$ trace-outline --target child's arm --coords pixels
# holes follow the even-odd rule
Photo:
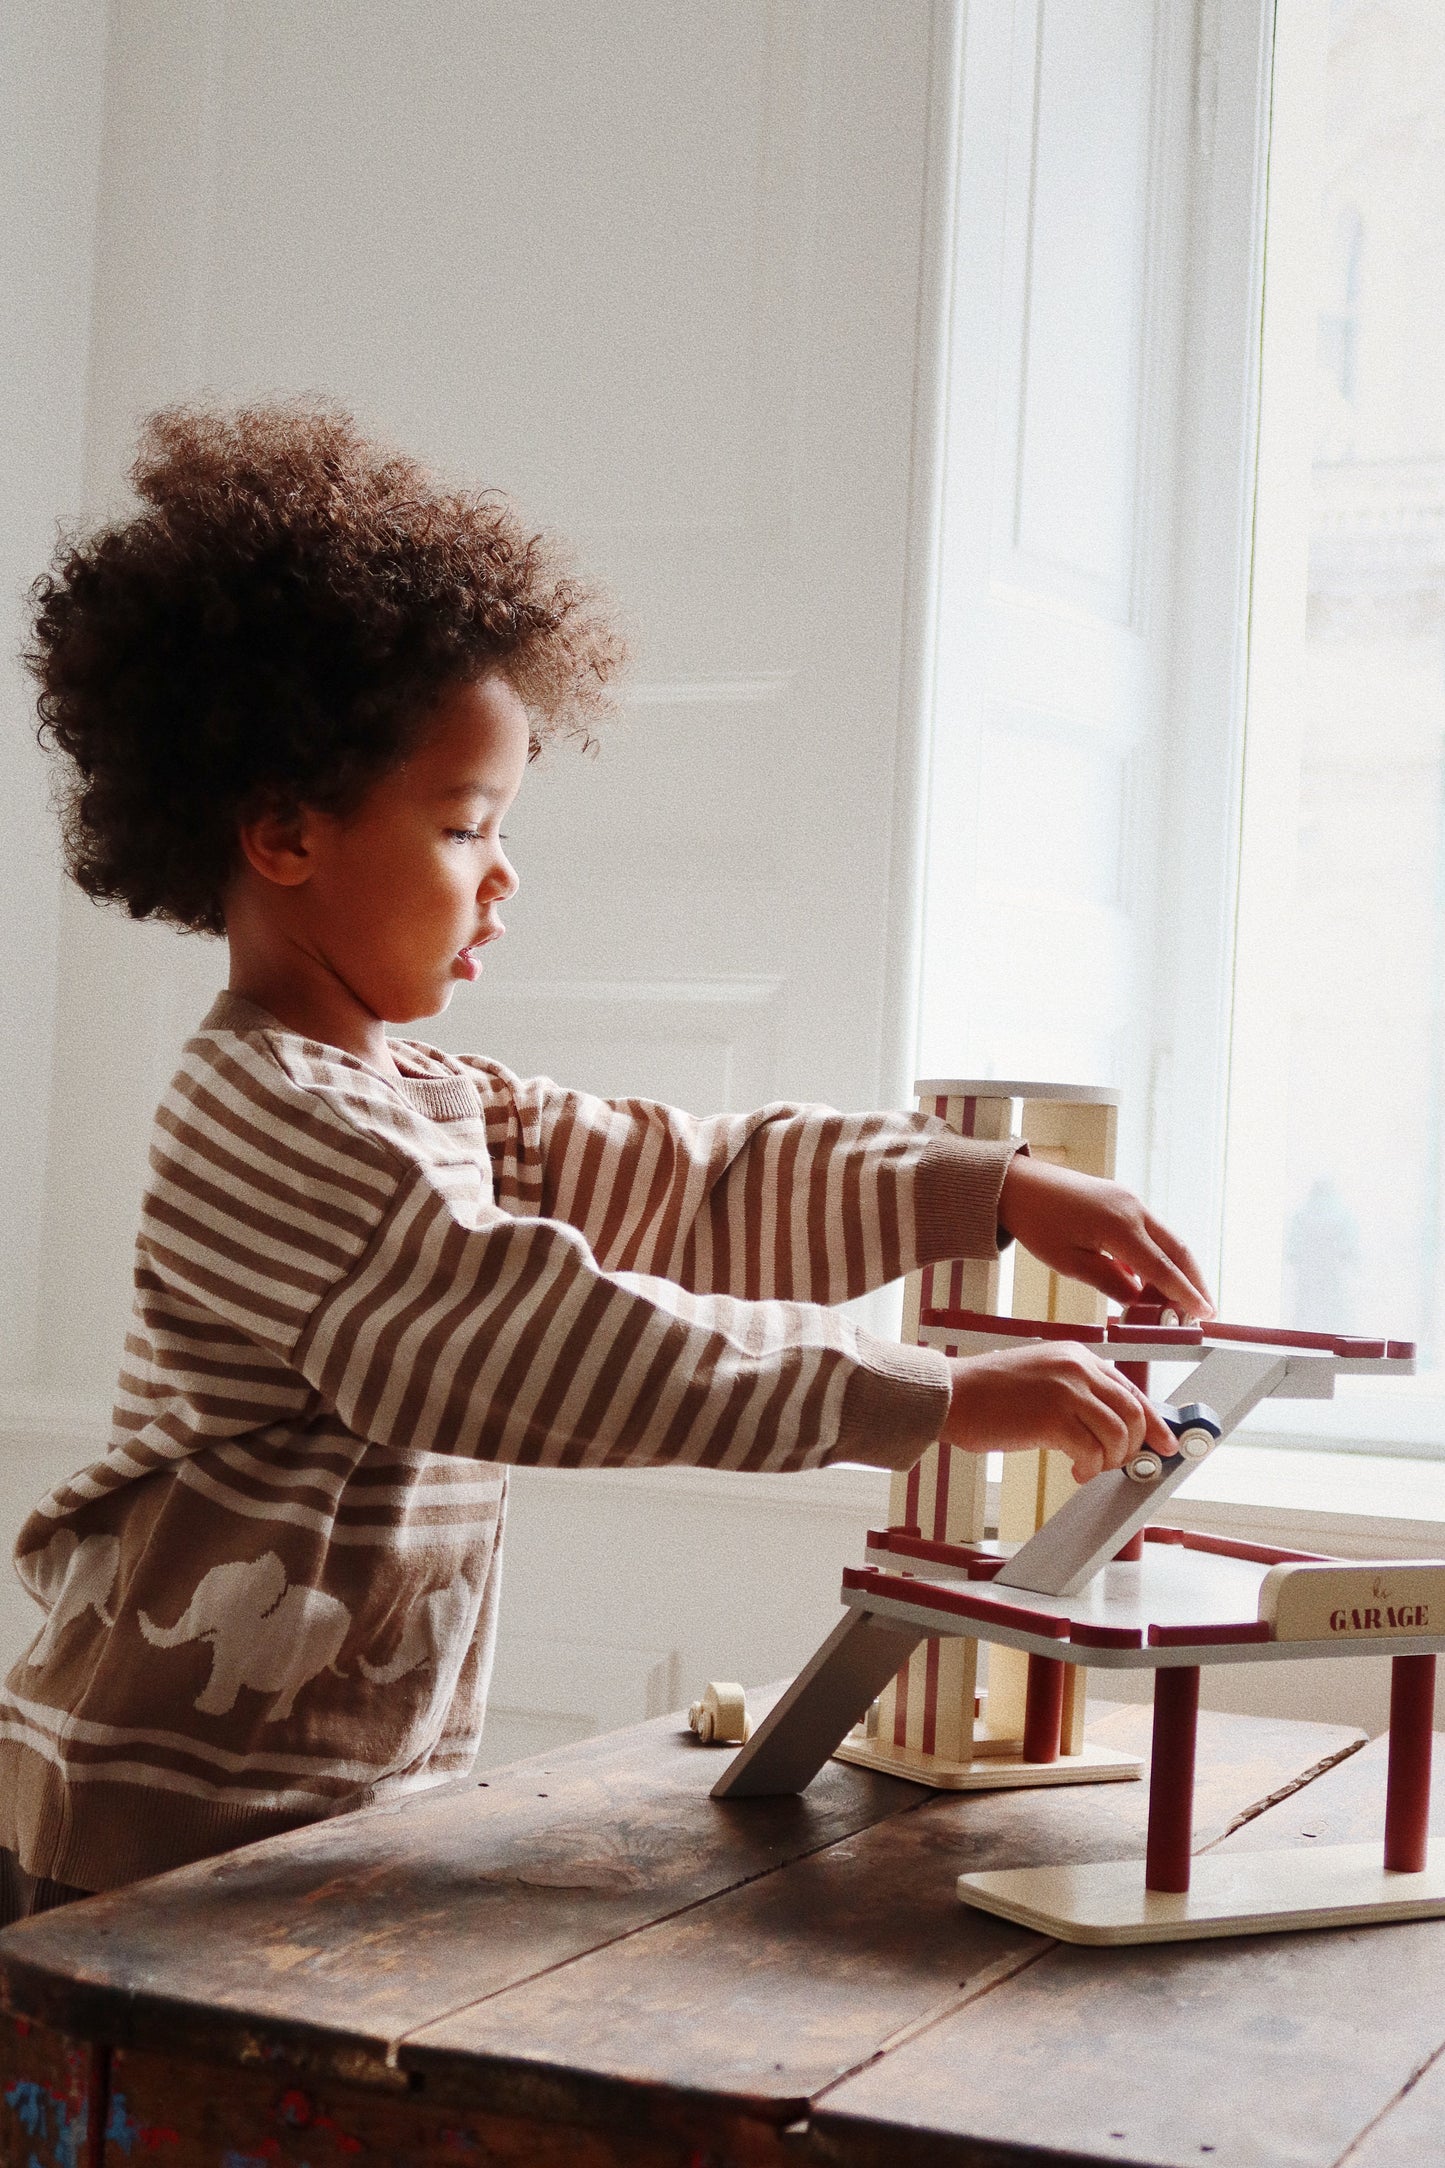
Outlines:
[[[574,1226],[496,1207],[474,1162],[432,1157],[430,1134],[397,1117],[394,1093],[359,1068],[315,1056],[260,1034],[244,1038],[194,1041],[159,1113],[137,1255],[137,1329],[121,1477],[303,1413],[310,1395],[322,1427],[331,1409],[353,1435],[406,1451],[555,1466],[679,1463],[742,1469],[799,1469],[838,1459],[907,1467],[950,1424],[963,1444],[987,1444],[989,1359],[953,1365],[935,1351],[873,1338],[832,1307],[692,1294],[670,1281],[604,1267]],[[1123,1453],[1112,1375],[1080,1350],[1062,1351],[1018,1399],[1040,1425],[1029,1441],[1092,1452],[1075,1418],[1082,1398],[1102,1410],[1084,1429],[1105,1454]]]
[[[1212,1309],[1203,1274],[1189,1252],[1125,1187],[1033,1160],[1015,1144],[962,1139],[933,1117],[908,1114],[843,1115],[823,1107],[768,1106],[752,1114],[699,1119],[649,1100],[612,1102],[562,1090],[545,1079],[522,1082],[496,1064],[477,1062],[489,1103],[500,1202],[576,1224],[605,1265],[667,1276],[695,1290],[837,1303],[926,1262],[994,1254],[1001,1229],[1053,1267],[1125,1302],[1151,1284],[1190,1318]]]
[[[546,1079],[520,1081],[492,1063],[471,1063],[486,1095],[498,1200],[509,1209],[563,1220],[579,1229],[604,1267],[663,1276],[696,1291],[836,1304],[943,1257],[992,1256],[1000,1245],[999,1197],[1016,1145],[962,1139],[933,1117],[909,1114],[842,1114],[826,1107],[773,1105],[748,1114],[699,1118],[648,1100],[608,1101],[561,1089]]]
[[[1067,1453],[1081,1478],[1120,1464],[1147,1439],[1167,1453],[1173,1444],[1142,1394],[1086,1349],[1062,1343],[951,1362],[926,1349],[877,1339],[826,1306],[694,1295],[665,1280],[603,1270],[577,1231],[556,1221],[487,1215],[465,1228],[422,1175],[399,1194],[382,1236],[309,1317],[294,1354],[303,1376],[360,1432],[381,1442],[506,1462],[563,1466],[681,1464],[784,1471],[844,1460],[894,1468],[910,1466],[938,1436],[974,1451],[1052,1446]]]

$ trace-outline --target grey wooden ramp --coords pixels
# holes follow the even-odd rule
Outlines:
[[[995,1584],[1053,1596],[1075,1595],[1114,1557],[1135,1531],[1157,1516],[1159,1506],[1200,1463],[1180,1457],[1152,1483],[1136,1483],[1120,1470],[1106,1472],[1083,1484],[997,1574]],[[1288,1368],[1288,1356],[1276,1350],[1225,1348],[1211,1350],[1168,1399],[1175,1408],[1194,1402],[1206,1403],[1218,1415],[1222,1436],[1227,1436],[1250,1409],[1269,1396]]]
[[[711,1797],[721,1799],[797,1793],[807,1786],[924,1636],[922,1630],[880,1620],[865,1610],[850,1610],[765,1718],[713,1788]]]

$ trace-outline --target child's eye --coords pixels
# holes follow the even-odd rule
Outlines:
[[[447,832],[450,838],[458,841],[473,842],[481,839],[481,833],[479,829],[472,828],[470,829],[449,829]]]

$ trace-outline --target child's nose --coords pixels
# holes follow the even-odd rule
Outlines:
[[[499,851],[494,866],[490,868],[481,885],[482,893],[503,902],[515,894],[519,886],[519,876],[504,852]]]

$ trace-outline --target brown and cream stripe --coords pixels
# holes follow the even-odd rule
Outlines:
[[[906,1468],[935,1437],[949,1389],[941,1355],[873,1338],[836,1306],[922,1263],[995,1249],[998,1194],[1012,1146],[970,1145],[931,1119],[783,1105],[703,1120],[645,1100],[608,1102],[409,1042],[396,1045],[399,1083],[226,995],[189,1044],[158,1114],[137,1248],[135,1304],[107,1450],[38,1504],[21,1533],[16,1563],[49,1623],[0,1693],[0,1836],[30,1873],[95,1888],[461,1771],[476,1748],[491,1663],[507,1465],[570,1467],[672,1464],[789,1471],[847,1458]]]

